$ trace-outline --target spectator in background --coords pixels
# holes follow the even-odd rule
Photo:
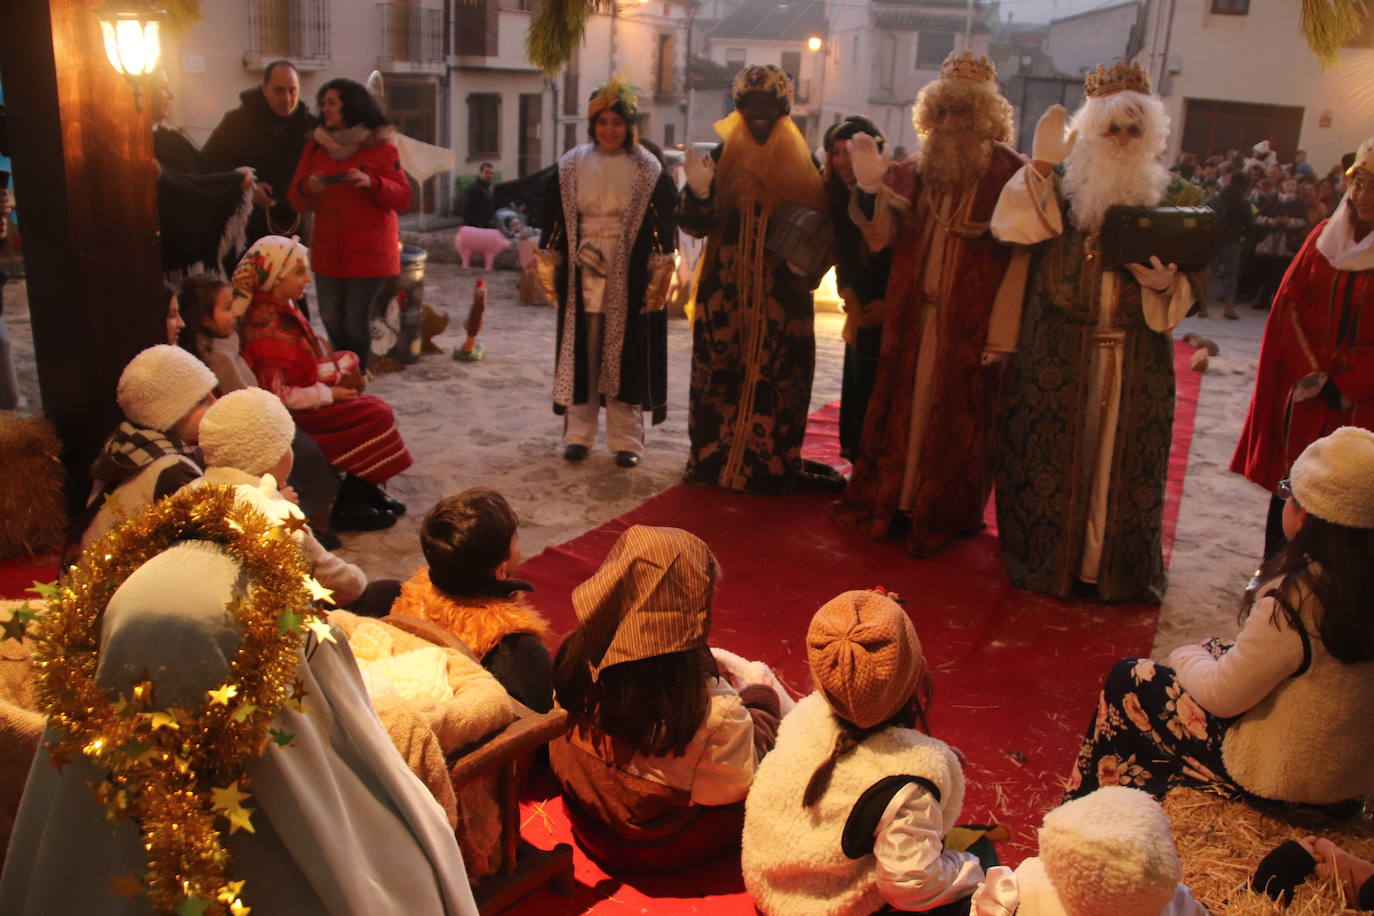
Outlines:
[[[1312,227],[1327,217],[1329,212],[1318,198],[1316,182],[1309,176],[1297,180],[1297,192],[1306,209],[1307,226]]]
[[[1296,151],[1293,162],[1291,167],[1294,174],[1298,176],[1307,176],[1315,179],[1315,170],[1311,163],[1307,161],[1307,155],[1306,151],[1301,149]]]
[[[366,372],[371,346],[370,320],[373,308],[401,269],[397,212],[410,206],[413,191],[392,141],[395,131],[365,87],[351,79],[337,78],[324,83],[317,96],[322,118],[304,150],[287,193],[291,206],[299,212],[314,211],[316,215],[310,253],[321,317],[334,348],[356,353],[361,371]]]
[[[478,178],[465,190],[461,213],[464,225],[481,228],[490,227],[495,210],[494,193],[492,185],[494,169],[490,162],[483,162],[479,167]]]
[[[1334,181],[1325,176],[1316,183],[1316,197],[1325,210],[1325,214],[1328,218],[1334,212],[1339,199]]]
[[[314,122],[307,105],[301,103],[299,78],[293,64],[277,59],[264,67],[261,85],[241,91],[239,106],[225,114],[204,145],[202,155],[211,169],[229,170],[244,166],[252,168],[257,178],[253,196],[254,210],[249,219],[244,244],[250,245],[262,236],[296,234],[300,223],[286,199],[286,191]],[[231,258],[229,266],[237,263],[237,258]]]
[[[1252,211],[1245,193],[1244,175],[1233,171],[1215,197],[1205,203],[1216,212],[1217,251],[1212,267],[1212,299],[1223,303],[1224,309],[1223,316],[1228,319],[1238,319],[1235,307],[1242,248],[1252,222]],[[1207,317],[1205,304],[1199,309],[1198,317]]]
[[[1268,308],[1281,279],[1306,236],[1308,228],[1306,205],[1297,197],[1296,182],[1291,178],[1285,178],[1273,191],[1262,195],[1258,204],[1255,222],[1260,232],[1255,251],[1259,288],[1255,308]]]

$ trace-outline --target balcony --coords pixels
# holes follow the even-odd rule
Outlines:
[[[255,68],[270,60],[279,58],[289,60],[301,71],[311,71],[327,66],[330,61],[330,0],[249,0],[249,46],[244,56],[244,66]]]
[[[443,10],[403,3],[379,3],[377,6],[381,30],[381,49],[378,62],[378,69],[395,72],[443,72],[445,61]]]

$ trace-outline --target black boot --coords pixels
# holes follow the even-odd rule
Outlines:
[[[407,511],[404,503],[392,498],[378,485],[364,479],[355,477],[361,490],[365,493],[367,503],[377,509],[388,512],[396,516],[402,515]]]
[[[370,531],[388,528],[395,524],[396,515],[373,505],[370,495],[371,485],[352,475],[346,475],[341,485],[331,513],[331,527],[336,531]]]

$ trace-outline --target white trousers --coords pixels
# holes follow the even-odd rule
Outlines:
[[[588,401],[567,407],[562,446],[577,444],[591,448],[597,440],[601,398],[597,393],[602,355],[603,316],[597,313],[587,315],[584,349],[588,374],[587,385]],[[613,452],[628,451],[641,456],[644,451],[644,432],[642,411],[639,406],[606,396],[606,439],[608,448]]]

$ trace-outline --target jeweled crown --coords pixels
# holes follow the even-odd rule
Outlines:
[[[963,79],[978,82],[996,82],[996,71],[994,66],[985,55],[975,55],[966,49],[961,52],[951,52],[944,61],[939,73],[939,79]]]
[[[1149,95],[1151,89],[1148,74],[1140,65],[1134,62],[1129,63],[1118,60],[1109,68],[1099,64],[1095,69],[1085,73],[1084,80],[1085,95],[1089,97],[1103,97],[1123,91],[1131,91]]]

